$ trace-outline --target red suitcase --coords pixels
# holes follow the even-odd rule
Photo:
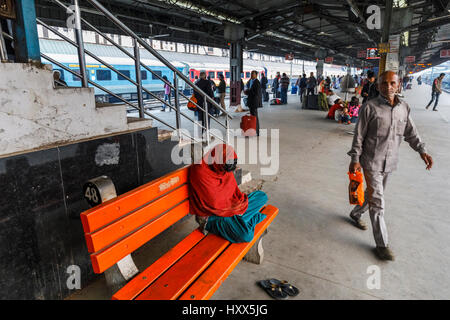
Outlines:
[[[241,118],[240,128],[242,129],[242,134],[245,136],[256,136],[257,117],[250,115],[246,115]]]

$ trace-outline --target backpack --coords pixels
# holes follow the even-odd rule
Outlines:
[[[187,108],[192,111],[196,111],[197,110],[197,106],[193,103],[197,103],[197,99],[196,99],[195,95],[192,95],[190,99],[190,101],[188,101]]]
[[[280,105],[282,104],[280,99],[276,98],[275,99],[271,99],[270,101],[270,105]]]

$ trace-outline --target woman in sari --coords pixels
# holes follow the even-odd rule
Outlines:
[[[249,242],[253,239],[255,226],[267,217],[259,211],[267,202],[267,195],[261,191],[256,191],[247,195],[241,192],[237,184],[233,173],[237,164],[237,156],[232,147],[224,144],[221,144],[216,146],[204,156],[200,164],[193,164],[190,169],[189,177],[190,181],[190,213],[196,215],[196,219],[203,233],[211,232],[222,237],[233,243],[244,242]]]

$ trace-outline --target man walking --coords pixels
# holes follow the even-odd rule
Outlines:
[[[428,155],[424,144],[421,140],[416,127],[410,115],[410,109],[407,103],[399,99],[396,94],[401,85],[398,75],[390,70],[380,74],[379,83],[380,96],[368,101],[359,112],[359,119],[356,125],[352,147],[348,153],[351,157],[349,171],[353,173],[363,168],[366,184],[365,201],[362,206],[356,206],[350,214],[356,226],[364,231],[368,226],[360,219],[362,215],[368,208],[376,245],[376,252],[379,258],[385,260],[394,260],[394,255],[388,247],[388,236],[384,218],[384,193],[388,177],[397,168],[399,148],[402,139],[409,143],[412,149],[419,153],[426,165],[427,170],[431,169],[433,162],[432,157]]]
[[[257,121],[257,126],[256,131],[258,137],[259,135],[259,121],[257,108],[263,107],[262,106],[261,86],[259,80],[257,79],[258,73],[257,71],[252,71],[251,74],[251,79],[250,79],[248,84],[248,88],[244,93],[248,95],[248,105],[250,112],[250,114],[256,117]]]
[[[432,97],[430,101],[426,107],[426,109],[428,109],[432,102],[435,100],[435,105],[434,103],[433,111],[437,111],[437,109],[436,108],[438,103],[439,97],[442,92],[442,87],[441,89],[442,83],[442,81],[445,76],[445,73],[441,73],[440,76],[434,79],[432,87]]]

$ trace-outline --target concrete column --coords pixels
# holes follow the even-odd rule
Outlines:
[[[391,19],[393,8],[393,0],[386,0],[386,3],[384,17],[384,22],[382,35],[381,42],[384,43],[388,42],[390,33]],[[379,71],[378,75],[379,75],[385,71],[386,65],[386,61],[387,53],[382,53],[380,58],[379,67]]]
[[[243,49],[242,45],[245,34],[245,29],[241,26],[230,24],[226,24],[224,31],[224,38],[229,41],[230,57],[230,106],[235,106],[240,104],[241,96],[241,87],[240,82],[241,78],[241,74],[243,71]]]
[[[243,52],[241,43],[238,41],[230,43],[230,106],[235,106],[240,104],[241,98],[241,74],[243,71]]]
[[[33,61],[37,63],[41,61],[36,19],[35,1],[27,0],[15,0],[16,8],[16,18],[14,31],[15,35],[15,48],[16,62],[22,62],[24,63]]]

